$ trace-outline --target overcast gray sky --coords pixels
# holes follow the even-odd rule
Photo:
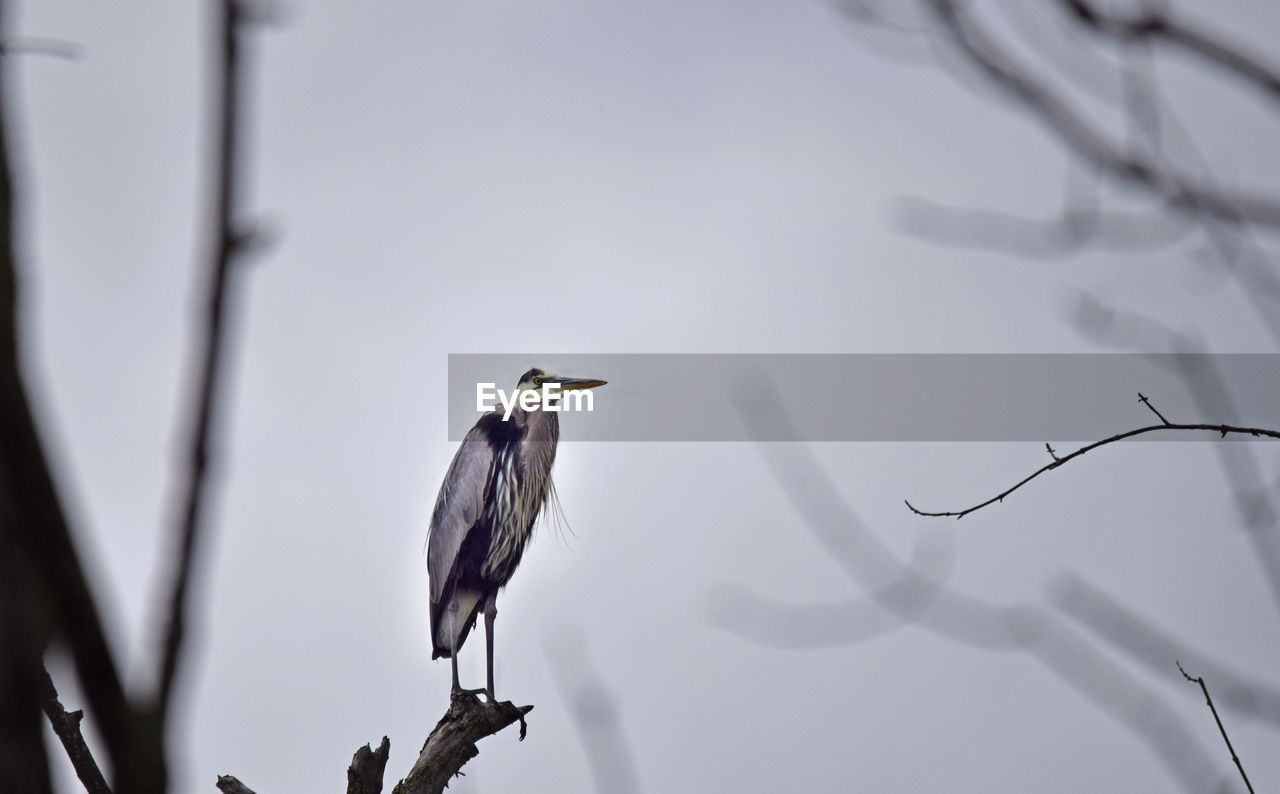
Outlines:
[[[1050,217],[1060,206],[1068,159],[1041,127],[941,68],[901,63],[901,41],[866,33],[823,2],[322,1],[281,3],[285,24],[253,36],[247,205],[280,239],[245,275],[219,446],[217,516],[202,564],[198,625],[183,678],[175,791],[212,792],[216,774],[234,774],[263,794],[340,789],[353,750],[386,734],[393,742],[387,781],[402,778],[448,701],[449,664],[430,661],[424,539],[437,489],[456,446],[446,435],[448,353],[529,353],[528,366],[557,367],[536,353],[1069,353],[1111,350],[1072,321],[1081,293],[1195,335],[1209,352],[1276,352],[1276,345],[1230,272],[1204,263],[1195,239],[1139,255],[1092,250],[1064,259],[1032,259],[926,242],[903,232],[895,209],[902,197]],[[847,529],[907,559],[918,542],[946,559],[953,592],[994,604],[1042,606],[1170,708],[1229,785],[1238,783],[1198,689],[1134,663],[1053,608],[1050,585],[1069,570],[1233,669],[1276,687],[1280,624],[1213,444],[1127,444],[1098,452],[957,525],[911,516],[901,500],[949,509],[986,498],[1047,461],[1038,443],[864,443],[761,447],[746,443],[576,442],[568,415],[555,476],[572,537],[541,531],[499,604],[498,695],[535,706],[525,743],[508,732],[488,740],[453,788],[461,792],[593,790],[593,777],[565,688],[593,670],[610,690],[644,791],[1124,791],[1172,789],[1178,783],[1147,744],[1069,681],[1093,669],[1064,653],[1065,675],[1026,652],[991,652],[881,613],[871,637],[831,647],[782,647],[723,627],[755,599],[857,607],[867,590],[823,547],[776,477],[816,456],[857,518]],[[136,663],[149,635],[179,435],[204,186],[207,18],[192,3],[47,0],[18,9],[15,31],[77,43],[81,58],[20,57],[14,82],[28,290],[26,345],[44,426],[120,652]],[[1162,85],[1216,174],[1229,184],[1280,185],[1274,108],[1259,112],[1255,96],[1176,57],[1160,60]],[[1280,788],[1276,725],[1227,709],[1223,716],[1258,791]],[[1240,0],[1214,5],[1215,25],[1264,53],[1280,38],[1280,5]],[[1272,447],[1236,445],[1275,482]],[[462,652],[464,679],[483,679],[482,643]],[[839,411],[851,395],[819,391],[823,411]],[[1058,17],[1022,10],[1006,26]],[[596,411],[608,412],[615,383],[597,393]],[[551,665],[584,664],[559,684]],[[64,670],[68,708],[80,707]],[[521,370],[494,374],[512,388]]]

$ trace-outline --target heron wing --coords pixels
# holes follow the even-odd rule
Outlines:
[[[464,439],[453,460],[441,487],[433,513],[428,541],[428,568],[432,606],[437,605],[441,601],[465,538],[481,517],[487,490],[493,474],[494,450],[479,422]]]

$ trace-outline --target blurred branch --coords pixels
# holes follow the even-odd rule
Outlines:
[[[111,790],[107,784],[80,730],[80,724],[83,717],[83,711],[67,712],[59,700],[53,680],[45,669],[41,697],[43,708],[52,728],[63,746],[75,770],[77,776],[83,784],[87,794],[111,794]]]
[[[1180,662],[1177,663],[1178,668],[1187,681],[1199,684],[1207,703],[1220,730],[1222,736],[1228,748],[1232,758],[1249,792],[1253,794],[1254,790],[1238,756],[1232,745],[1222,722],[1214,705],[1203,677],[1192,677],[1183,668]]]
[[[51,794],[52,790],[43,724],[41,696],[37,684],[42,678],[41,654],[49,639],[48,606],[41,602],[40,584],[20,548],[10,539],[10,528],[16,526],[14,496],[8,492],[9,484],[0,476],[0,650],[0,791],[21,791],[33,794]]]
[[[860,23],[886,29],[901,34],[920,35],[927,32],[917,19],[897,18],[886,12],[879,3],[867,2],[863,0],[839,0],[836,4],[839,11]],[[895,13],[901,11],[902,7],[889,3]]]
[[[1280,72],[1273,66],[1265,63],[1257,56],[1247,53],[1237,44],[1211,33],[1199,25],[1194,26],[1183,23],[1166,10],[1146,9],[1130,17],[1123,17],[1103,10],[1089,0],[1058,0],[1073,17],[1092,31],[1124,41],[1153,40],[1175,45],[1255,84],[1276,99],[1280,99]]]
[[[8,38],[0,42],[0,55],[12,55],[33,54],[61,58],[67,60],[78,60],[83,52],[81,46],[73,42],[51,38],[23,36]]]
[[[1153,193],[1173,207],[1232,222],[1252,222],[1269,226],[1280,226],[1280,197],[1248,194],[1241,191],[1221,191],[1210,185],[1198,184],[1166,164],[1132,151],[1087,120],[1085,115],[1046,83],[1032,76],[1031,70],[1015,59],[963,4],[950,0],[929,0],[932,10],[959,50],[991,83],[1041,121],[1082,159],[1109,174]]]
[[[1187,237],[1196,227],[1162,212],[1124,212],[1074,204],[1065,205],[1056,217],[1045,219],[1028,218],[994,210],[957,207],[912,197],[900,201],[898,216],[905,232],[942,244],[963,245],[1001,251],[1014,255],[1036,257],[1057,257],[1076,253],[1092,245],[1123,251],[1151,250],[1171,245]]]
[[[1038,477],[1100,447],[1141,435],[1163,431],[1209,431],[1218,433],[1223,438],[1230,434],[1275,438],[1280,439],[1280,431],[1262,428],[1217,424],[1192,424],[1170,423],[1161,416],[1162,424],[1143,427],[1114,435],[1087,445],[1065,455],[1058,457],[1012,486],[987,500],[962,510],[937,512],[920,510],[905,499],[904,504],[915,514],[928,517],[953,517],[960,518],[1004,499]],[[1154,411],[1147,398],[1139,394],[1140,400]]]
[[[237,2],[225,0],[221,5],[216,114],[217,140],[210,308],[198,392],[191,470],[179,529],[179,550],[163,640],[155,700],[141,707],[127,697],[98,612],[98,606],[88,586],[33,417],[19,361],[19,293],[14,236],[14,192],[8,141],[10,119],[0,115],[0,510],[3,514],[4,563],[16,562],[21,571],[15,599],[29,607],[31,623],[38,625],[8,651],[16,658],[34,658],[38,664],[17,666],[30,681],[4,680],[5,689],[30,692],[30,702],[43,705],[87,788],[93,793],[107,787],[79,732],[80,713],[66,714],[38,660],[51,641],[64,641],[70,650],[80,684],[105,745],[116,790],[142,794],[167,790],[166,724],[183,639],[188,590],[200,527],[219,362],[223,345],[230,263],[247,239],[232,227],[237,118],[240,107],[237,38],[240,28]],[[50,39],[0,39],[0,55],[26,51],[71,56],[79,52]],[[15,790],[47,790],[48,769],[43,753],[31,753],[28,765],[38,766],[44,779]],[[0,114],[7,112],[8,102],[0,102]],[[10,61],[0,56],[0,70]]]
[[[1128,674],[1045,609],[1032,606],[990,604],[940,585],[925,609],[912,609],[910,605],[869,587],[871,596],[883,609],[918,626],[965,645],[992,651],[1016,651],[1025,653],[1098,708],[1138,736],[1169,773],[1187,792],[1223,789],[1223,782],[1210,759],[1176,712],[1138,679]],[[855,583],[891,581],[907,568],[873,538],[870,529],[845,500],[809,450],[800,445],[760,444],[756,445],[811,533],[846,569]],[[780,426],[791,421],[774,389],[756,388],[749,405],[739,398],[738,406],[749,429]],[[852,548],[879,550],[853,568],[843,556]]]
[[[1077,25],[1062,25],[1058,15],[1044,3],[1013,3],[1001,2],[999,8],[1002,20],[1008,24],[1009,33],[1027,45],[1024,51],[1030,53],[1053,74],[1061,78],[1064,85],[1107,106],[1114,106],[1125,101],[1126,85],[1117,80],[1116,63],[1105,48],[1089,46],[1085,38],[1094,35],[1081,30]]]
[[[1178,42],[1227,67],[1230,73],[1265,87],[1274,86],[1277,71],[1219,36],[1149,9],[1127,18],[1101,13],[1094,4],[1059,0],[1082,25],[1045,27],[1033,4],[1003,4],[1006,18],[1020,38],[1007,34],[1004,27],[979,25],[977,6],[942,0],[922,0],[953,47],[939,51],[938,58],[977,72],[983,86],[992,86],[1055,134],[1069,152],[1102,175],[1115,177],[1155,196],[1164,206],[1144,213],[1100,209],[1068,200],[1057,218],[1041,220],[992,211],[959,209],[920,201],[908,205],[902,217],[909,231],[943,243],[970,245],[1029,256],[1064,256],[1094,244],[1121,251],[1150,250],[1193,232],[1204,232],[1207,253],[1240,281],[1241,291],[1273,338],[1280,341],[1280,282],[1272,256],[1250,235],[1249,222],[1275,226],[1280,195],[1246,196],[1221,185],[1180,119],[1175,105],[1159,95],[1152,52],[1156,43]],[[1129,123],[1124,134],[1112,134],[1067,100],[1068,89],[1056,87],[1054,77],[1123,111]],[[1103,63],[1081,40],[1060,45],[1061,33],[1074,31],[1116,43],[1121,65]],[[1049,77],[1037,77],[1015,52],[1030,52],[1050,65]],[[873,13],[848,16],[889,30]]]
[[[0,513],[0,547],[11,592],[5,595],[9,606],[28,610],[18,621],[40,622],[39,630],[5,636],[7,658],[24,662],[5,671],[5,693],[25,698],[34,707],[35,727],[39,731],[40,656],[51,638],[64,640],[74,660],[79,681],[104,740],[113,769],[126,768],[133,735],[131,715],[116,664],[72,538],[72,534],[33,415],[19,354],[21,286],[15,240],[15,178],[12,167],[10,101],[0,101]],[[12,760],[26,762],[44,778],[47,787],[48,771],[43,752]],[[0,57],[0,87],[7,89],[9,59]],[[27,714],[15,712],[3,715],[3,720],[24,720]],[[36,746],[43,747],[37,734]]]
[[[218,46],[215,81],[217,94],[213,112],[216,131],[212,192],[213,198],[208,269],[208,295],[200,342],[187,474],[180,488],[181,516],[173,531],[179,542],[164,625],[163,650],[154,708],[162,722],[170,707],[188,616],[188,597],[197,547],[206,521],[210,463],[216,401],[219,395],[227,345],[227,319],[233,299],[232,268],[249,239],[237,227],[238,159],[243,72],[240,37],[245,29],[241,4],[236,0],[223,0],[219,7],[216,30]]]
[[[1050,599],[1057,608],[1102,639],[1161,676],[1175,677],[1167,665],[1170,659],[1187,658],[1194,667],[1204,671],[1218,683],[1220,698],[1235,712],[1270,723],[1273,727],[1280,728],[1280,689],[1251,680],[1209,657],[1193,645],[1175,638],[1149,620],[1123,605],[1114,597],[1076,575],[1068,573],[1057,578],[1049,587]]]
[[[561,632],[561,636],[543,644],[555,682],[563,701],[568,707],[591,770],[596,792],[603,794],[638,794],[641,790],[636,762],[625,732],[617,699],[592,662],[585,637],[578,627]]]
[[[1231,494],[1243,528],[1272,594],[1274,604],[1280,608],[1280,516],[1271,485],[1265,479],[1249,444],[1213,444],[1227,482],[1231,483]],[[1190,335],[1174,331],[1158,318],[1131,312],[1120,311],[1087,294],[1080,301],[1074,319],[1077,330],[1096,341],[1117,347],[1141,350],[1167,350],[1178,353],[1204,353],[1204,346]],[[1203,356],[1193,357],[1179,356],[1172,359],[1188,388],[1200,415],[1217,417],[1228,423],[1238,422],[1239,413],[1233,403],[1228,384],[1214,365],[1212,357]]]
[[[468,761],[480,753],[475,742],[495,734],[518,721],[520,725],[520,740],[524,739],[527,727],[524,718],[534,707],[530,705],[517,707],[509,701],[497,703],[483,701],[474,694],[463,692],[453,694],[448,710],[430,734],[418,758],[406,778],[396,785],[391,794],[439,794]]]
[[[711,590],[707,598],[706,617],[712,626],[735,634],[742,638],[768,647],[793,650],[831,648],[861,643],[911,624],[885,609],[875,598],[853,597],[831,602],[788,603],[763,595],[745,587],[730,585],[719,585]]]
[[[942,595],[955,561],[954,537],[950,534],[918,536],[911,558],[894,579],[871,590],[870,594],[827,603],[784,603],[740,587],[722,585],[711,592],[707,605],[707,618],[715,625],[762,644],[783,648],[814,648],[846,645],[867,640],[910,625]],[[821,480],[823,473],[812,473],[805,476]]]

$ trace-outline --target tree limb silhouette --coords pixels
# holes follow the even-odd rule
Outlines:
[[[1146,426],[1114,435],[1087,445],[1065,455],[1057,456],[1051,448],[1050,453],[1054,460],[1005,490],[982,502],[961,510],[949,511],[927,511],[917,508],[908,500],[903,501],[914,514],[929,517],[954,517],[958,519],[983,508],[999,502],[1040,476],[1096,449],[1116,442],[1142,435],[1164,431],[1214,431],[1224,438],[1228,435],[1245,435],[1280,439],[1280,431],[1270,429],[1222,424],[1196,424],[1170,423],[1150,403],[1149,399],[1139,393],[1139,401],[1144,403],[1162,420],[1162,424]]]

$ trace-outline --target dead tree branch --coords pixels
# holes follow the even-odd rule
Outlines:
[[[479,753],[476,743],[481,739],[496,734],[517,721],[520,725],[520,740],[524,739],[527,727],[525,717],[534,707],[530,705],[517,707],[509,701],[494,703],[483,701],[471,693],[454,693],[447,711],[429,736],[417,760],[407,776],[394,787],[392,794],[440,794],[466,763]]]
[[[375,751],[367,744],[357,750],[348,769],[348,781],[347,794],[380,794],[383,783],[383,775],[388,758],[390,745],[388,737],[384,736],[378,750]]]
[[[1192,677],[1183,668],[1179,662],[1177,662],[1178,669],[1187,681],[1199,684],[1223,738],[1234,762],[1249,792],[1253,794],[1254,790],[1238,756],[1230,740],[1210,695],[1203,677]]]
[[[511,701],[493,703],[479,698],[473,693],[454,693],[449,708],[428,737],[418,758],[407,776],[394,787],[392,794],[440,794],[468,761],[480,753],[475,744],[482,739],[498,733],[516,722],[520,724],[519,740],[523,741],[527,728],[525,717],[534,707],[530,705],[516,707]],[[347,794],[380,794],[390,750],[390,740],[384,736],[377,751],[367,744],[357,750],[349,767]],[[217,787],[225,794],[255,794],[234,776],[225,775],[218,778]]]
[[[1064,456],[1058,457],[1012,486],[985,501],[964,509],[955,511],[928,511],[920,510],[908,501],[903,501],[914,514],[930,517],[951,517],[960,518],[1004,499],[1038,477],[1096,449],[1116,442],[1142,435],[1164,431],[1208,431],[1218,433],[1223,439],[1228,435],[1247,435],[1260,438],[1264,437],[1280,439],[1280,431],[1270,429],[1220,424],[1192,424],[1170,423],[1140,394],[1140,401],[1146,404],[1162,420],[1162,424],[1143,427],[1117,434],[1084,446]]]
[[[77,776],[83,784],[87,794],[111,794],[111,790],[107,784],[81,732],[80,725],[83,715],[82,711],[67,712],[60,701],[51,677],[45,669],[41,696],[42,706],[49,721],[65,750],[75,770]]]
[[[216,785],[219,790],[225,794],[257,794],[255,792],[233,776],[225,775],[218,777]]]

